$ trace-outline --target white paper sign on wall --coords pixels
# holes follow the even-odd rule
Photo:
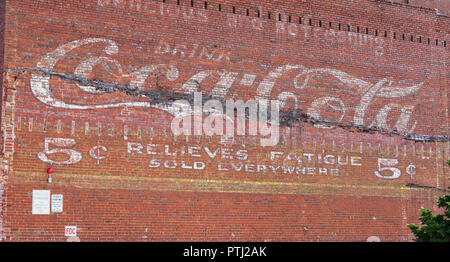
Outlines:
[[[77,235],[77,227],[75,226],[65,226],[65,236],[72,237],[78,236]]]
[[[32,214],[50,214],[50,190],[33,190],[32,201]]]
[[[61,194],[52,194],[51,203],[51,211],[55,213],[58,213],[63,212],[63,195]]]

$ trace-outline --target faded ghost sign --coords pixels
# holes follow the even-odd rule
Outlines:
[[[111,161],[122,160],[142,176],[146,173],[164,176],[174,171],[185,178],[194,174],[202,178],[214,176],[225,178],[242,175],[241,179],[276,181],[303,179],[339,179],[345,182],[347,176],[362,176],[361,167],[369,166],[370,181],[383,180],[416,179],[418,161],[407,159],[408,148],[397,145],[385,153],[374,144],[363,142],[352,143],[345,147],[338,135],[316,146],[316,141],[302,140],[301,131],[292,131],[292,126],[283,126],[280,145],[263,148],[252,140],[263,138],[244,133],[242,138],[222,136],[218,141],[208,135],[180,137],[170,131],[170,120],[179,117],[179,104],[173,102],[199,93],[208,98],[226,99],[230,98],[261,103],[276,101],[283,112],[301,112],[313,122],[311,128],[323,134],[330,132],[340,124],[407,134],[412,133],[423,124],[415,115],[420,101],[411,98],[426,88],[423,81],[394,80],[369,76],[363,78],[344,71],[326,67],[314,67],[306,61],[281,65],[261,65],[261,68],[243,69],[236,65],[233,52],[224,48],[213,49],[193,43],[178,44],[161,39],[154,42],[148,64],[133,65],[134,59],[125,59],[129,54],[121,51],[119,44],[114,40],[102,38],[87,38],[65,43],[48,53],[31,69],[30,86],[32,96],[49,109],[69,115],[85,116],[95,114],[109,116],[110,112],[120,108],[119,120],[107,123],[102,120],[85,118],[53,119],[54,125],[45,118],[43,135],[39,141],[42,145],[36,153],[37,159],[42,163],[60,166],[77,167],[88,165],[100,166]],[[36,118],[23,115],[19,117],[19,128],[23,120],[27,122],[27,132],[35,132]],[[149,114],[149,118],[136,121],[137,117],[130,116],[130,109]],[[98,135],[98,141],[84,140],[83,135],[87,136]],[[198,69],[185,59],[199,60]],[[155,115],[161,116],[156,125],[152,118]],[[121,139],[114,138],[119,131]],[[431,155],[438,151],[430,148]],[[162,132],[157,136],[156,127]],[[192,112],[202,115],[208,112]],[[52,124],[56,129],[47,129]],[[314,144],[304,146],[304,142]],[[136,167],[144,164],[144,169]]]
[[[150,107],[176,115],[177,109],[172,104],[143,101],[138,102],[130,101],[122,101],[115,103],[94,103],[90,104],[70,103],[54,97],[51,90],[51,79],[52,75],[79,81],[74,88],[78,88],[83,92],[97,96],[119,90],[113,83],[101,83],[99,87],[82,84],[84,79],[88,79],[94,66],[102,65],[105,69],[114,67],[117,71],[116,79],[129,78],[129,86],[125,87],[131,90],[142,90],[151,85],[149,77],[154,73],[163,71],[168,81],[178,81],[179,70],[175,65],[167,64],[156,64],[140,67],[132,72],[123,72],[123,66],[112,56],[118,54],[119,48],[115,41],[99,38],[87,38],[89,39],[78,40],[62,45],[52,52],[47,54],[37,65],[38,72],[32,72],[31,89],[35,97],[45,104],[54,107],[78,110],[125,107]],[[295,101],[295,109],[300,106],[297,94],[315,87],[309,83],[315,79],[332,79],[339,81],[346,89],[354,89],[360,100],[354,111],[352,122],[356,125],[365,125],[387,129],[394,129],[402,133],[414,132],[417,122],[411,120],[415,105],[413,99],[410,105],[402,105],[395,103],[395,99],[405,97],[414,93],[422,87],[424,83],[416,83],[406,84],[385,79],[381,79],[374,83],[369,82],[353,76],[342,71],[326,68],[307,68],[302,65],[285,65],[278,67],[263,78],[256,90],[256,99],[260,100],[273,99],[278,99],[283,107],[289,98]],[[255,75],[245,74],[241,80],[237,79],[239,73],[216,69],[197,72],[175,91],[191,94],[199,89],[203,81],[208,77],[217,76],[218,80],[210,94],[215,97],[224,97],[228,94],[234,83],[239,81],[252,85]],[[101,43],[105,45],[102,56],[88,58],[80,63],[72,73],[62,74],[54,71],[55,65],[62,60],[69,52],[82,46],[89,45],[94,43]],[[349,109],[341,97],[329,96],[317,97],[307,108],[308,115],[316,119],[321,119],[321,108],[328,107],[339,113],[335,122],[341,122],[348,113]],[[366,111],[375,98],[391,98],[392,102],[385,104],[379,111],[371,123],[366,123],[365,119]],[[272,90],[278,78],[292,71],[297,75],[291,79],[291,86],[276,96],[272,95]],[[394,110],[399,110],[400,114],[393,127],[388,125],[389,114]],[[329,128],[325,125],[316,125],[320,128]]]

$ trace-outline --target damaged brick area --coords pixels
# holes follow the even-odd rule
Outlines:
[[[133,86],[116,83],[109,83],[71,74],[57,72],[35,67],[16,67],[8,71],[11,73],[19,71],[23,74],[31,72],[38,72],[44,75],[66,80],[86,86],[93,86],[96,90],[108,93],[121,92],[130,96],[143,97],[148,98],[148,103],[151,105],[161,104],[166,105],[177,100],[185,100],[192,104],[194,101],[194,94],[184,94],[173,92],[168,92],[164,87],[155,82],[156,90],[146,90]],[[389,130],[376,127],[372,127],[350,123],[342,123],[325,119],[318,119],[310,116],[300,109],[294,110],[280,110],[280,127],[292,127],[303,123],[307,123],[312,125],[325,124],[330,127],[339,128],[352,133],[369,133],[373,134],[377,133],[389,136],[397,136],[403,139],[419,142],[446,142],[450,141],[450,136],[445,136],[409,133],[402,133],[395,130]],[[203,102],[212,99],[219,100],[225,106],[225,98],[209,95],[202,95]],[[246,116],[248,119],[248,111],[246,111]],[[200,82],[196,84],[200,87]],[[14,79],[17,79],[17,74]],[[270,113],[268,117],[270,120]]]

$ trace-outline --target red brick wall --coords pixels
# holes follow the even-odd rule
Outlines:
[[[447,17],[450,13],[450,2],[446,0],[394,0],[390,2],[408,4],[412,6],[418,7],[429,8],[437,10],[439,14],[447,15]]]
[[[203,2],[175,1],[81,1],[6,1],[5,51],[2,116],[3,151],[2,164],[2,239],[8,241],[65,241],[64,226],[77,226],[80,241],[174,241],[178,240],[275,241],[365,241],[371,236],[377,236],[383,241],[407,241],[413,238],[405,224],[417,222],[420,207],[436,209],[433,196],[442,194],[449,185],[446,161],[449,157],[448,130],[448,18],[430,10],[378,1],[223,1]],[[245,100],[259,98],[280,99],[288,97],[281,112],[293,114],[297,120],[282,124],[280,141],[276,146],[262,147],[258,137],[240,136],[231,141],[205,136],[175,137],[169,129],[173,116],[162,104],[169,96],[187,94],[196,87],[190,79],[203,73],[205,77],[196,79],[203,94],[220,93],[226,80],[231,80],[224,97]],[[63,194],[63,213],[32,214],[32,190],[50,190],[51,194]],[[151,97],[138,97],[119,91],[100,93],[80,82],[79,76],[105,84],[116,84],[121,87],[137,86],[153,92]],[[51,166],[55,171],[49,184],[47,170]],[[166,106],[173,104],[170,96]]]

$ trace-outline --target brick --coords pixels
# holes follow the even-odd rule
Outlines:
[[[438,211],[433,197],[443,194],[449,186],[447,161],[449,157],[448,126],[448,36],[449,22],[446,1],[412,1],[408,3],[364,0],[342,1],[309,0],[269,1],[193,1],[163,1],[7,0],[0,9],[4,23],[1,36],[2,50],[2,137],[3,141],[1,197],[1,239],[8,241],[365,241],[378,238],[382,241],[410,241],[414,238],[405,224],[418,223],[419,209],[423,207]],[[171,131],[174,100],[191,97],[194,91],[215,95],[219,99],[269,99],[282,101],[279,143],[274,146],[261,146],[261,134],[229,137],[200,135],[176,136]],[[46,215],[32,215],[32,190],[46,190],[63,195],[63,212]],[[65,226],[77,226],[77,238],[64,236]],[[55,169],[49,184],[47,170]]]

